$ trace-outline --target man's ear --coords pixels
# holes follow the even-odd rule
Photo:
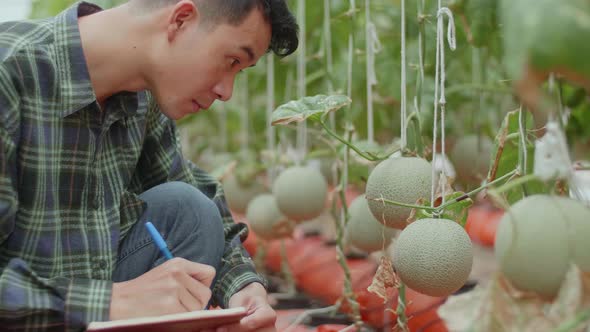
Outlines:
[[[168,39],[171,42],[177,37],[178,33],[187,27],[189,22],[198,20],[200,17],[198,9],[194,3],[190,0],[183,0],[174,5],[170,16],[168,20],[168,27],[167,31]]]

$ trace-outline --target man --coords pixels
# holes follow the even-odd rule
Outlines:
[[[246,226],[232,222],[219,183],[182,157],[174,120],[207,108],[216,100],[229,101],[236,73],[255,64],[269,49],[282,56],[292,53],[298,44],[296,23],[283,0],[133,0],[107,11],[81,1],[54,18],[37,21],[7,22],[0,26],[0,329],[38,331],[83,331],[89,322],[158,315],[204,309],[209,304],[225,307],[245,306],[249,313],[239,324],[222,328],[231,331],[273,330],[275,314],[267,301],[263,278],[257,274],[241,242],[247,235]],[[150,220],[163,235],[176,258],[165,262],[143,225]]]

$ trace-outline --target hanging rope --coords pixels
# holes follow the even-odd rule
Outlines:
[[[424,77],[424,35],[424,16],[423,12],[424,6],[424,0],[418,0],[417,2],[418,24],[419,22],[418,33],[418,41],[419,75],[416,81],[416,93],[414,97],[413,102],[414,109],[416,113],[420,113],[422,108],[422,96]],[[402,33],[404,39],[405,37],[405,24],[403,24],[404,30]],[[404,50],[406,45],[403,43]],[[405,20],[405,14],[403,19]],[[405,64],[405,58],[403,63]]]
[[[405,149],[407,144],[407,125],[406,92],[406,43],[405,36],[406,38],[405,29],[405,0],[401,0],[401,150]]]
[[[377,81],[375,69],[375,53],[378,53],[381,49],[381,45],[377,35],[376,27],[371,20],[370,11],[370,0],[365,0],[365,15],[366,27],[365,31],[366,37],[366,65],[367,77],[366,82],[367,104],[368,141],[373,144],[374,140],[374,123],[373,100],[373,94],[372,87],[377,84]]]
[[[225,103],[220,103],[218,114],[218,118],[220,127],[220,134],[221,138],[220,147],[223,152],[227,152],[228,150],[227,128],[227,110],[225,106]]]
[[[276,154],[275,143],[275,129],[272,123],[272,113],[274,109],[275,100],[274,87],[275,74],[274,65],[274,57],[270,54],[266,56],[267,72],[267,103],[266,112],[267,124],[266,122],[267,130],[267,148],[271,156],[271,161],[268,170],[269,184],[272,188],[272,183],[274,182],[275,170],[275,158]]]
[[[242,128],[241,126],[243,141],[242,139],[241,150],[243,157],[249,148],[249,94],[249,86],[248,77],[247,73],[243,73],[243,82],[241,92],[241,104],[243,107],[237,109],[240,109],[240,113]],[[245,111],[241,108],[245,107]]]
[[[437,187],[436,178],[436,162],[437,156],[436,152],[438,119],[438,108],[440,105],[441,127],[441,157],[443,161],[443,166],[446,159],[445,150],[445,111],[446,107],[445,90],[445,52],[443,35],[444,31],[443,19],[446,14],[448,19],[447,38],[450,50],[456,50],[455,27],[452,12],[447,7],[441,7],[441,0],[438,1],[437,22],[437,34],[435,78],[434,113],[433,136],[433,148],[431,201],[431,206],[434,207],[435,199],[435,195]],[[445,167],[442,167],[440,181],[442,200],[443,205],[445,201],[446,171]],[[438,96],[440,88],[440,100]]]
[[[323,24],[324,36],[324,40],[326,55],[326,59],[327,81],[327,85],[328,93],[332,94],[334,91],[332,79],[333,79],[333,61],[332,48],[331,25],[330,4],[330,0],[324,0],[324,20]],[[331,128],[334,129],[335,127],[335,112],[330,112],[329,116],[329,120]]]
[[[306,94],[306,18],[305,13],[306,11],[305,0],[299,0],[297,9],[300,30],[301,32],[299,38],[299,48],[297,56],[297,88],[298,98],[303,98]],[[299,164],[304,157],[307,151],[307,126],[305,120],[298,125],[297,133],[298,139],[298,147],[299,157],[297,163]]]

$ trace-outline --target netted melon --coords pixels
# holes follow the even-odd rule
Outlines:
[[[247,208],[246,217],[253,231],[260,237],[267,240],[275,239],[287,236],[291,234],[293,230],[293,226],[283,214],[279,210],[275,197],[271,194],[262,194],[252,199]]]
[[[396,230],[386,227],[377,220],[375,218],[369,210],[368,203],[363,194],[354,199],[348,209],[350,217],[347,224],[346,231],[346,238],[350,244],[357,248],[370,253],[371,252],[378,251],[388,247],[392,239],[395,234]]]
[[[516,287],[522,290],[534,292],[544,297],[550,298],[556,295],[568,269],[571,263],[577,264],[582,270],[590,271],[590,217],[590,210],[578,201],[568,198],[545,195],[534,195],[523,199],[514,204],[501,220],[496,234],[495,247],[495,253],[502,272]]]
[[[377,165],[368,178],[366,189],[366,194],[370,210],[377,220],[387,226],[392,228],[403,229],[407,224],[407,220],[410,215],[411,208],[387,204],[370,199],[373,198],[382,198],[408,204],[415,204],[420,199],[429,200],[431,191],[432,171],[430,163],[424,159],[412,157],[393,157],[386,160]]]
[[[236,175],[232,174],[223,180],[223,186],[228,206],[233,212],[240,213],[245,213],[249,202],[258,195],[267,192],[266,187],[261,182],[256,179],[252,179],[243,183],[239,181]]]
[[[327,195],[327,185],[325,179],[319,171],[309,167],[295,166],[287,169],[280,174],[275,180],[272,190],[277,200],[278,206],[281,212],[290,219],[296,221],[306,221],[318,217],[323,211]]]
[[[457,173],[457,180],[464,185],[469,186],[478,186],[487,176],[491,158],[491,152],[493,148],[493,143],[489,138],[484,136],[468,135],[458,139],[453,148],[450,156]]]
[[[400,279],[410,288],[424,294],[438,297],[447,296],[455,292],[465,284],[471,271],[473,258],[472,246],[469,236],[461,226],[452,220],[444,219],[432,219],[428,218],[415,221],[406,227],[400,234],[395,245],[393,263]]]

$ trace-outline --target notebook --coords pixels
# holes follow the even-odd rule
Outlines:
[[[166,315],[155,317],[146,317],[112,321],[102,322],[93,322],[89,324],[87,332],[159,332],[163,331],[172,332],[195,332],[204,329],[212,329],[230,324],[237,323],[248,313],[244,307],[228,309],[210,310],[195,311],[183,313]]]

